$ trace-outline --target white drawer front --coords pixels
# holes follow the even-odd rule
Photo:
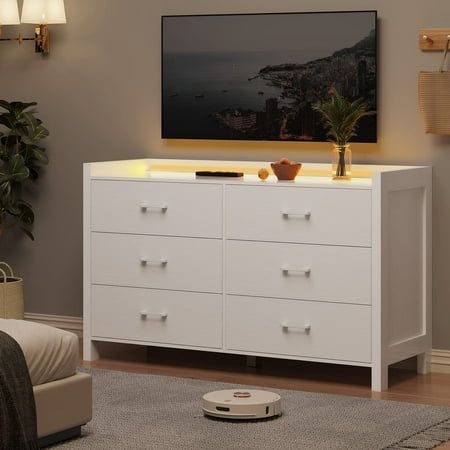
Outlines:
[[[367,363],[371,363],[371,308],[367,306],[286,300],[227,296],[226,301],[226,345],[228,349],[261,353],[285,355]]]
[[[342,245],[371,246],[371,191],[367,190],[327,189],[317,188],[253,186],[226,186],[226,222],[227,238],[247,240]]]
[[[207,292],[218,293],[222,292],[222,241],[213,239],[177,238],[171,237],[133,235],[123,235],[103,233],[91,233],[91,271],[92,283],[110,285]]]
[[[93,231],[181,236],[217,238],[222,237],[222,186],[182,183],[110,181],[93,180],[91,185],[92,193],[92,203],[91,210]]]
[[[316,245],[271,243],[267,242],[227,241],[226,292],[230,294],[336,302],[344,303],[371,304],[371,248]]]
[[[222,295],[166,291],[105,286],[92,286],[92,336],[97,337],[144,341],[152,343],[158,343],[217,348],[222,348]]]

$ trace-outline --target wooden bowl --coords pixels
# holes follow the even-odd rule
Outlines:
[[[275,163],[271,164],[272,169],[278,180],[283,181],[289,181],[294,180],[303,165],[300,163],[287,164]]]

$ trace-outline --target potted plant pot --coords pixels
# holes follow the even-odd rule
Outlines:
[[[341,145],[333,144],[332,159],[332,178],[336,180],[351,180],[351,167],[352,163],[350,146],[349,144]]]

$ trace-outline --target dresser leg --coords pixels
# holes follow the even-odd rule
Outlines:
[[[246,356],[246,363],[247,367],[256,368],[257,366],[257,357],[255,356]]]
[[[372,385],[371,389],[376,392],[380,392],[388,389],[388,366],[383,364],[377,365],[372,367]]]
[[[427,351],[418,355],[417,356],[417,373],[420,374],[427,374],[430,372],[431,366]]]
[[[84,338],[83,343],[83,360],[86,361],[91,361],[99,359],[99,353],[95,343],[92,341]]]

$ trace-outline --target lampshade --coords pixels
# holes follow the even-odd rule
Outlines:
[[[17,0],[0,0],[0,25],[15,25],[20,23],[19,16]]]
[[[65,13],[64,0],[24,0],[21,19],[22,23],[43,24],[57,24],[66,23],[66,17]]]

